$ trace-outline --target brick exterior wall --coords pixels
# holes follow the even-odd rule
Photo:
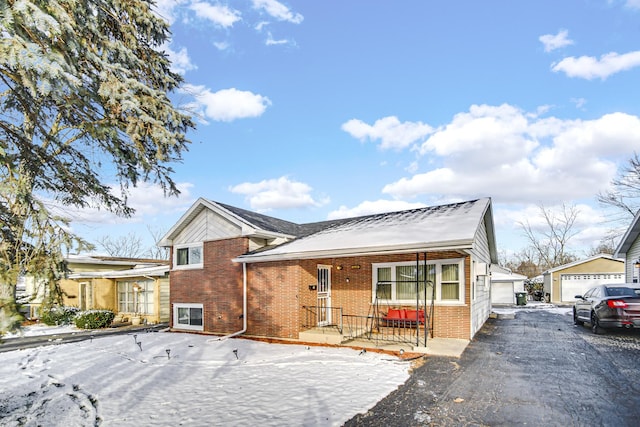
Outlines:
[[[317,306],[317,290],[312,290],[308,287],[317,283],[317,265],[331,266],[332,307],[342,307],[344,314],[365,316],[372,314],[372,263],[415,262],[417,255],[413,254],[406,254],[252,263],[247,265],[247,293],[248,297],[247,334],[267,337],[297,339],[305,321],[305,311],[302,306]],[[221,334],[234,332],[242,328],[242,265],[229,260],[247,252],[249,243],[247,238],[233,238],[203,243],[204,268],[200,269],[171,271],[171,303],[202,303],[204,307],[204,331]],[[464,262],[465,286],[465,304],[450,306],[436,304],[434,311],[434,337],[469,339],[471,326],[470,287],[470,259],[467,255]],[[427,260],[446,259],[458,259],[464,256],[457,252],[431,252],[427,254]]]
[[[242,329],[243,322],[242,318],[243,282],[242,265],[230,260],[248,251],[249,243],[248,238],[232,238],[207,242],[203,243],[203,268],[172,270],[170,274],[171,287],[170,292],[171,314],[175,303],[203,303],[203,323],[204,331],[221,334],[228,334]],[[173,316],[171,316],[171,325],[173,328]]]
[[[309,290],[309,286],[317,283],[317,265],[331,265],[332,307],[341,307],[344,314],[363,316],[373,314],[372,301],[372,263],[415,262],[416,258],[415,254],[388,255],[319,259],[283,262],[267,262],[248,265],[249,301],[249,323],[248,334],[284,338],[296,338],[305,321],[305,311],[302,306],[317,306],[317,290]],[[434,311],[434,337],[469,339],[471,326],[470,301],[470,258],[465,256],[465,305],[449,306],[436,304]],[[427,255],[427,260],[461,258],[462,254],[455,252],[432,252]],[[339,271],[336,266],[343,266]]]

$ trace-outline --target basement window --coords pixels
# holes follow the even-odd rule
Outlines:
[[[175,303],[173,306],[173,328],[178,329],[194,330],[203,331],[203,304],[193,304]]]

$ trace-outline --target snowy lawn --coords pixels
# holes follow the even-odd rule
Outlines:
[[[176,426],[180,425],[197,426],[230,425],[237,426],[277,426],[294,425],[315,426],[340,425],[358,413],[364,412],[408,379],[410,363],[388,355],[345,349],[264,343],[242,339],[217,340],[208,336],[165,332],[150,332],[97,338],[80,342],[0,353],[0,423],[4,426]],[[36,334],[31,326],[29,335]]]

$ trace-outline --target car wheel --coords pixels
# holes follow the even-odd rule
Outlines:
[[[599,334],[601,331],[597,316],[596,316],[595,312],[592,312],[591,317],[591,329],[594,334]]]
[[[578,319],[577,314],[575,309],[574,307],[573,314],[573,320],[575,325],[579,325],[580,326],[584,324],[584,322]]]

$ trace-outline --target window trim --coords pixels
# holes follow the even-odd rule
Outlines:
[[[155,281],[150,279],[146,279],[140,280],[134,280],[130,279],[126,280],[116,280],[116,287],[118,312],[125,313],[136,313],[144,315],[151,315],[155,314],[156,307],[155,296],[156,298],[155,285]],[[135,306],[136,298],[134,288],[137,284],[140,290],[137,291],[138,304],[137,311]],[[132,310],[121,310],[123,304],[126,309],[131,305]],[[125,293],[125,301],[121,300],[121,294]],[[145,297],[145,301],[140,301],[142,293]],[[127,287],[123,293],[120,287]],[[129,300],[128,296],[131,296],[131,300]]]
[[[434,303],[437,305],[465,305],[465,300],[466,276],[464,262],[466,258],[456,258],[452,259],[447,259],[427,260],[427,265],[436,265],[436,281],[435,298]],[[441,288],[442,282],[442,264],[457,264],[459,269],[458,271],[459,277],[459,295],[457,300],[442,300],[442,292]],[[391,267],[392,277],[392,286],[396,286],[394,282],[396,273],[395,267],[399,266],[416,265],[416,261],[403,261],[401,262],[392,262],[372,263],[372,303],[375,303],[376,295],[376,285],[378,281],[378,268]],[[377,303],[386,303],[398,305],[415,305],[416,300],[385,300],[379,299]],[[424,261],[420,261],[420,265],[424,265]],[[428,303],[432,300],[427,299]]]
[[[203,304],[193,303],[173,303],[173,329],[191,330],[198,331],[204,331],[204,311]],[[194,308],[202,310],[202,325],[180,324],[178,321],[178,316],[179,308],[187,308],[191,309]]]
[[[173,270],[192,269],[199,269],[203,268],[204,251],[203,250],[203,242],[193,243],[174,245],[173,256]],[[190,263],[182,265],[178,265],[178,253],[180,249],[185,249],[185,248],[189,249],[194,248],[200,248],[201,258],[199,263]]]

